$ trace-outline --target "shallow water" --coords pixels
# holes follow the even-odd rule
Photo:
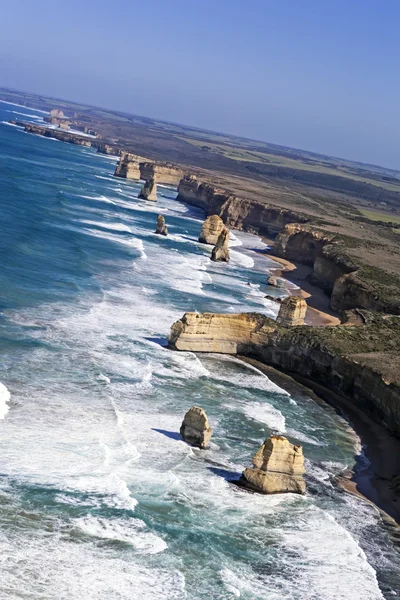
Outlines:
[[[267,258],[253,251],[263,245],[255,236],[235,232],[229,266],[210,262],[210,249],[197,242],[201,215],[175,200],[176,192],[160,185],[157,205],[138,200],[139,184],[112,178],[116,160],[82,148],[27,134],[20,129],[0,123],[1,258],[0,287],[1,322],[0,397],[0,598],[67,599],[201,599],[336,599],[371,600],[390,597],[400,586],[400,562],[375,508],[332,487],[330,476],[353,463],[358,441],[349,426],[329,408],[317,404],[302,391],[287,393],[254,368],[232,357],[171,352],[165,346],[170,325],[187,310],[229,312],[258,311],[274,317],[278,307],[265,299]],[[307,461],[309,493],[304,497],[284,495],[265,497],[245,492],[232,484],[265,437],[277,430],[303,445]],[[214,430],[211,447],[203,452],[189,447],[177,435],[184,412],[195,403],[206,409]],[[30,115],[37,122],[40,112],[0,103],[0,122],[16,117],[16,110]],[[170,233],[167,239],[153,233],[158,212],[165,215]]]

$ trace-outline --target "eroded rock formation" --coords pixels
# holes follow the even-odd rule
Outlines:
[[[282,493],[290,492],[304,494],[306,490],[306,486],[303,476],[305,472],[303,451],[301,446],[296,446],[292,444],[285,438],[278,435],[274,435],[267,439],[262,445],[253,458],[253,467],[244,469],[240,482],[251,489],[265,494]]]
[[[72,133],[67,131],[62,131],[59,129],[51,129],[47,127],[26,123],[23,123],[26,132],[34,134],[57,139],[61,141],[83,146],[91,147],[92,143],[90,139],[82,137],[77,134]]]
[[[183,439],[188,443],[203,449],[207,446],[211,438],[212,432],[206,413],[201,407],[194,406],[186,413],[180,429],[180,433]]]
[[[240,229],[264,235],[275,235],[288,223],[296,221],[305,223],[308,219],[299,213],[290,210],[282,209],[263,203],[238,197],[222,189],[205,182],[200,182],[194,175],[188,175],[181,179],[178,188],[178,199],[192,205],[203,209],[207,215],[215,214],[221,217],[226,226],[232,229]]]
[[[225,226],[221,218],[217,215],[210,215],[203,223],[198,242],[214,245],[217,244],[218,239]]]
[[[52,109],[50,112],[50,116],[53,117],[60,118],[64,118],[65,116],[62,110],[56,109]]]
[[[157,201],[157,186],[154,180],[154,179],[151,178],[146,181],[141,190],[138,197],[142,199],[154,201]]]
[[[168,234],[168,229],[165,222],[165,218],[161,215],[158,215],[157,220],[156,230],[155,233],[160,235],[167,236]]]
[[[138,155],[124,152],[121,155],[118,163],[116,167],[114,175],[123,178],[136,180],[140,180],[141,176],[140,171],[140,162],[143,158]]]
[[[287,283],[285,279],[276,277],[272,275],[267,278],[267,284],[273,287],[282,288],[286,287]]]
[[[146,162],[141,162],[140,167],[140,172],[141,176],[140,178],[146,181],[152,178],[158,184],[163,184],[177,186],[183,175],[183,171],[175,165],[168,163],[156,162],[147,160]]]
[[[288,372],[295,373],[322,385],[344,396],[391,432],[400,436],[400,317],[370,312],[358,309],[364,320],[364,324],[359,326],[342,325],[322,327],[314,326],[284,327],[264,315],[253,313],[237,314],[187,313],[172,326],[169,341],[171,347],[179,350],[247,355]]]
[[[115,156],[120,156],[120,149],[116,146],[115,146],[108,144],[99,144],[97,148],[97,152],[108,155]]]
[[[287,327],[303,325],[307,310],[307,304],[304,298],[294,296],[290,296],[282,300],[276,322]]]
[[[212,261],[217,262],[221,261],[224,262],[229,262],[230,258],[229,247],[229,231],[224,227],[219,236],[217,242],[212,251],[211,258]]]

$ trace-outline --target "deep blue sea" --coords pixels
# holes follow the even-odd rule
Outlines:
[[[44,113],[0,102],[0,500],[0,599],[61,600],[189,599],[226,600],[373,600],[392,597],[400,588],[400,564],[397,553],[374,507],[333,487],[331,477],[353,463],[361,448],[353,431],[332,409],[316,402],[303,391],[289,393],[272,383],[263,373],[230,357],[173,352],[165,347],[170,325],[188,310],[224,312],[259,311],[274,317],[277,305],[266,299],[266,272],[272,261],[256,251],[264,246],[257,237],[237,232],[233,235],[230,265],[211,263],[209,248],[197,242],[203,216],[176,200],[175,189],[159,186],[157,204],[137,199],[141,184],[112,177],[116,161],[92,150],[29,134],[5,122],[12,118],[40,122]],[[275,430],[303,446],[306,457],[308,492],[304,497],[293,495],[262,496],[245,492],[229,482],[248,465],[262,441]],[[177,435],[184,414],[195,403],[207,411],[214,432],[210,449],[201,452],[186,445]],[[154,235],[157,213],[164,214],[171,234],[166,238]]]

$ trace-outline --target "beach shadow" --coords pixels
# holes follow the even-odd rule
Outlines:
[[[162,434],[171,439],[182,441],[182,439],[179,433],[177,432],[170,431],[154,428],[152,428],[152,430]]]
[[[229,482],[234,482],[240,479],[241,473],[240,473],[223,468],[213,467],[207,467],[207,469],[211,471],[214,474],[224,479]]]

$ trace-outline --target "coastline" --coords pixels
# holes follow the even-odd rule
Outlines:
[[[310,380],[292,373],[286,373],[275,368],[264,364],[257,360],[243,356],[238,356],[243,362],[251,364],[267,375],[273,382],[289,391],[291,386],[302,386],[315,401],[323,405],[329,405],[341,416],[345,419],[361,440],[363,453],[355,457],[355,466],[336,477],[334,482],[346,492],[354,495],[374,505],[380,513],[385,523],[396,527],[400,527],[400,500],[390,488],[391,480],[394,474],[400,473],[400,441],[393,436],[345,398]]]
[[[300,287],[296,290],[289,288],[286,290],[292,295],[299,296],[307,300],[308,308],[306,318],[306,325],[321,326],[334,326],[340,324],[340,317],[329,307],[329,298],[322,289],[311,283],[307,279],[313,268],[298,263],[294,263],[267,252],[264,254],[282,267],[270,268],[269,270],[272,274],[285,279],[289,282]],[[273,240],[262,236],[262,241],[271,247]]]

